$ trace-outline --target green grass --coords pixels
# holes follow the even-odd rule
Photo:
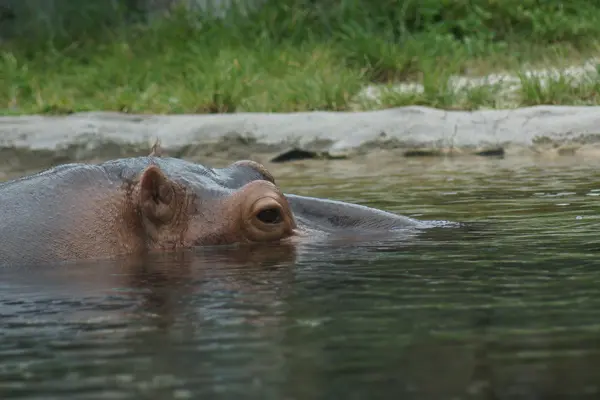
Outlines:
[[[147,23],[82,23],[21,35],[5,42],[0,50],[0,114],[62,114],[80,111],[105,110],[133,113],[192,113],[277,112],[372,109],[410,105],[422,105],[451,109],[548,104],[599,104],[600,81],[595,76],[576,82],[565,76],[546,84],[521,74],[521,88],[508,103],[503,101],[500,88],[487,86],[455,91],[448,83],[448,77],[458,74],[481,75],[496,71],[520,71],[527,66],[567,65],[597,54],[600,25],[600,8],[591,0],[577,0],[569,3],[547,0],[542,7],[535,1],[506,1],[478,0],[449,2],[428,0],[414,1],[389,0],[376,6],[365,0],[279,0],[270,2],[247,18],[234,12],[220,20],[176,10],[170,16]],[[369,84],[383,85],[384,89],[379,101],[367,101],[356,96]],[[392,87],[402,81],[416,81],[424,86],[420,93],[397,93]],[[94,21],[93,14],[81,20]]]
[[[250,49],[224,49],[215,55],[199,47],[180,52],[167,50],[159,56],[154,54],[139,54],[124,42],[89,57],[84,63],[58,57],[46,57],[26,64],[13,56],[4,56],[3,73],[9,83],[0,94],[1,102],[9,107],[21,107],[20,112],[29,113],[41,112],[47,113],[104,109],[135,113],[222,113],[242,111],[293,111],[323,109],[333,110],[344,109],[352,94],[360,88],[361,82],[360,72],[344,68],[334,59],[328,47],[292,48],[281,46],[277,52],[262,52]]]
[[[600,79],[597,77],[583,77],[583,79],[575,79],[569,76],[563,75],[544,80],[534,77],[528,77],[520,73],[521,89],[521,104],[526,105],[549,104],[558,105],[562,104],[577,105],[593,105],[600,104]]]

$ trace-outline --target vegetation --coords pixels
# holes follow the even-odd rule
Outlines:
[[[129,1],[120,3],[127,7],[107,18],[106,10],[98,7],[82,8],[84,4],[102,4],[95,1],[74,3],[82,6],[64,11],[60,22],[44,25],[23,23],[13,36],[0,44],[0,109],[5,114],[40,113],[63,113],[92,110],[112,110],[136,113],[223,113],[245,111],[284,112],[292,111],[369,109],[414,104],[450,109],[469,109],[499,106],[500,88],[489,85],[455,90],[448,79],[455,74],[481,75],[504,70],[519,73],[525,68],[553,65],[558,67],[579,62],[597,53],[600,30],[600,8],[595,0],[422,0],[266,0],[262,7],[232,10],[223,17],[176,8],[167,16],[148,20]],[[546,82],[520,74],[521,84],[513,99],[512,106],[542,104],[595,104],[599,103],[600,81],[593,74],[580,81],[565,75]],[[384,85],[378,102],[358,95],[370,84]],[[403,81],[416,81],[424,88],[419,92],[398,92],[393,85]]]

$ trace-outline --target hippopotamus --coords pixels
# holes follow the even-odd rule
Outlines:
[[[165,251],[214,245],[295,241],[325,235],[341,234],[350,232],[371,234],[423,227],[424,222],[365,206],[337,201],[282,193],[270,172],[260,163],[248,160],[236,161],[223,168],[212,168],[181,159],[163,156],[155,149],[147,156],[116,159],[95,164],[73,163],[57,166],[39,173],[0,184],[0,264],[38,263],[74,260],[111,258],[122,255],[144,252]]]

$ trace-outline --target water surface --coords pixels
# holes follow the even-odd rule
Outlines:
[[[343,161],[276,166],[271,169],[286,192],[353,201],[423,219],[440,219],[467,222],[466,228],[433,229],[407,241],[376,239],[362,243],[319,242],[296,247],[219,248],[107,263],[84,263],[72,266],[18,267],[0,270],[0,399],[182,399],[227,398],[285,399],[521,399],[596,398],[600,395],[600,242],[598,238],[600,199],[599,161],[566,158],[550,160],[510,159],[380,161],[359,165]]]

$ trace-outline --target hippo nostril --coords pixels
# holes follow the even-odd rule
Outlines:
[[[271,173],[261,164],[257,162],[250,160],[241,160],[231,164],[234,166],[239,167],[239,166],[243,167],[247,167],[252,169],[257,172],[266,180],[272,183],[275,183],[275,180]]]
[[[267,208],[262,210],[256,214],[256,217],[262,222],[266,224],[276,224],[282,221],[282,217],[281,213],[279,209],[275,207],[270,207],[272,208]]]

